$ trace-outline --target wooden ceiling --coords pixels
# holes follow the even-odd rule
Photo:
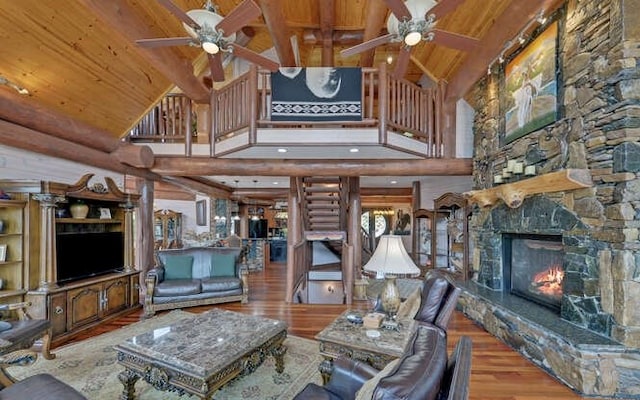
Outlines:
[[[208,90],[201,79],[207,72],[207,61],[201,48],[185,46],[144,49],[134,43],[138,38],[186,36],[181,22],[154,0],[21,0],[0,2],[0,75],[28,89],[30,96],[20,96],[7,86],[0,86],[0,100],[15,100],[14,104],[51,111],[108,133],[112,138],[120,138],[166,93],[178,87],[197,101],[206,101]],[[383,0],[255,0],[264,15],[248,23],[251,37],[246,47],[258,53],[274,47],[282,60],[292,60],[287,38],[295,34],[299,47],[301,66],[335,65],[340,66],[377,65],[398,52],[398,44],[378,47],[374,53],[342,58],[339,51],[385,32],[388,10]],[[541,8],[550,9],[563,2],[556,0],[529,1],[515,0],[466,0],[456,10],[438,20],[438,28],[477,38],[480,44],[478,51],[470,54],[429,43],[420,43],[412,52],[414,62],[410,63],[406,78],[417,83],[423,75],[450,83],[451,96],[461,97],[486,70],[488,62],[496,57],[505,42],[511,39]],[[238,0],[216,0],[220,14],[225,15],[242,1]],[[183,10],[202,8],[204,0],[173,0]],[[11,121],[13,112],[0,102],[0,118]]]

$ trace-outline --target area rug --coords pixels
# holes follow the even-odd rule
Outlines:
[[[39,373],[48,373],[74,387],[91,400],[118,399],[124,388],[117,376],[124,369],[117,362],[116,353],[113,346],[131,337],[149,330],[169,324],[190,314],[184,311],[176,310],[169,313],[130,325],[119,330],[106,333],[84,341],[55,349],[56,359],[46,360],[39,356],[37,362],[30,366],[9,368],[9,372],[16,378],[20,379]],[[267,357],[263,364],[251,374],[235,379],[214,394],[214,399],[225,400],[282,400],[291,399],[309,382],[321,383],[321,378],[317,368],[322,359],[319,353],[317,342],[294,336],[288,336],[284,343],[288,348],[285,357],[285,370],[281,375],[276,372],[273,357]],[[136,399],[144,400],[197,399],[187,395],[181,397],[174,393],[160,392],[141,380],[136,383]]]

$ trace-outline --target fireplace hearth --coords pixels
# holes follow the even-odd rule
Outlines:
[[[563,292],[563,283],[565,274],[563,264],[564,253],[561,235],[503,234],[504,265],[505,289],[508,293],[516,295],[545,306],[559,312],[560,310]]]

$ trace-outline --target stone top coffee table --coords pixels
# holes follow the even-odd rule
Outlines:
[[[187,393],[192,394],[204,399],[210,399],[218,389],[235,377],[253,372],[269,354],[275,357],[276,363],[276,371],[281,374],[284,369],[284,355],[287,348],[282,344],[287,335],[287,326],[285,322],[223,310],[214,309],[207,312],[187,317],[173,324],[138,335],[116,346],[118,362],[126,368],[118,377],[125,387],[121,399],[134,399],[134,384],[141,378],[159,390],[176,392],[181,395]]]

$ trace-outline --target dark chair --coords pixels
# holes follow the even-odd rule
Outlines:
[[[446,277],[442,273],[435,271],[431,271],[426,277],[422,290],[420,307],[415,315],[414,319],[423,322],[432,324],[442,329],[446,332],[450,321],[457,304],[461,289],[457,287]]]
[[[51,328],[50,321],[45,319],[32,319],[25,310],[32,304],[28,302],[23,302],[19,303],[5,304],[0,305],[0,311],[15,311],[19,319],[15,320],[0,321],[0,357],[17,351],[31,348],[36,340],[42,338],[42,342],[41,353],[45,359],[52,359],[56,357],[49,350],[51,334]],[[15,381],[6,371],[4,366],[0,364],[0,383],[4,386],[8,386]]]
[[[294,398],[298,400],[350,400],[356,398],[356,393],[361,390],[358,395],[368,399],[368,392],[372,392],[371,399],[381,400],[386,399],[425,400],[433,399],[460,400],[467,399],[471,364],[471,340],[467,337],[461,337],[448,363],[447,361],[446,346],[446,336],[442,330],[432,325],[420,323],[414,336],[407,346],[405,353],[400,359],[391,363],[381,371],[376,370],[368,364],[343,357],[334,360],[333,369],[330,380],[325,387],[310,383]]]
[[[9,387],[0,391],[0,400],[86,400],[88,399],[70,386],[48,374],[38,374],[27,378],[21,381],[15,383]]]

